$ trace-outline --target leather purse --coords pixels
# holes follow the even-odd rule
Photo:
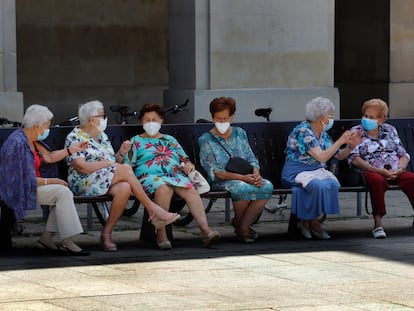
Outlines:
[[[227,171],[243,175],[250,174],[254,173],[253,172],[253,168],[250,163],[246,160],[240,157],[233,157],[230,153],[220,142],[214,135],[209,132],[209,133],[214,140],[222,147],[229,156],[230,158],[228,162],[225,167],[226,171]]]

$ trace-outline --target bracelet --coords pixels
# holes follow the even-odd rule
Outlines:
[[[47,178],[44,178],[44,185],[47,185],[48,181],[47,183]]]
[[[73,155],[72,154],[72,152],[71,152],[69,147],[65,149],[67,150],[65,151],[67,151],[69,156]]]
[[[398,166],[398,169],[402,169],[404,171],[407,169],[401,166]]]
[[[120,152],[118,152],[118,155],[123,158],[125,157],[125,154],[123,154]]]

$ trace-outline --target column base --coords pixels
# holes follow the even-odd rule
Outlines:
[[[0,92],[0,103],[1,109],[0,118],[6,118],[10,120],[17,121],[21,122],[22,118],[23,118],[24,112],[23,93],[17,92]]]

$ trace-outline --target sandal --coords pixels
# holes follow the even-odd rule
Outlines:
[[[211,246],[212,244],[220,239],[220,233],[216,231],[212,231],[207,235],[203,236],[202,240],[205,247],[207,248]]]

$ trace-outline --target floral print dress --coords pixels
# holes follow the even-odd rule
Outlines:
[[[67,158],[67,164],[70,165],[68,171],[68,183],[69,187],[75,195],[101,195],[106,194],[110,186],[116,169],[115,165],[97,170],[89,174],[81,174],[69,164],[76,158],[84,158],[86,162],[103,161],[111,161],[115,162],[115,154],[107,135],[102,131],[98,136],[98,140],[93,139],[90,135],[81,129],[76,127],[68,135],[65,142],[65,149],[74,143],[87,141],[89,145],[86,149],[75,153],[68,157]]]
[[[134,168],[135,174],[143,186],[144,190],[151,195],[156,191],[159,186],[166,184],[174,187],[193,188],[193,185],[189,178],[183,173],[180,167],[181,163],[188,161],[188,156],[175,138],[169,135],[163,134],[158,138],[143,137],[139,135],[134,136],[131,140],[132,146],[131,155],[124,160],[130,163]]]
[[[248,161],[255,168],[260,169],[259,163],[251,148],[248,140],[246,131],[238,127],[232,127],[232,133],[228,140],[223,139],[217,135],[208,132],[201,135],[198,141],[200,148],[200,161],[202,166],[207,173],[209,181],[213,190],[226,190],[231,193],[232,201],[249,200],[255,200],[270,199],[272,194],[273,186],[269,180],[263,178],[263,186],[259,188],[255,186],[240,180],[221,180],[216,176],[215,171],[224,171],[229,160],[229,156],[220,145],[218,141],[234,156],[240,157]],[[210,135],[215,135],[215,139]]]

